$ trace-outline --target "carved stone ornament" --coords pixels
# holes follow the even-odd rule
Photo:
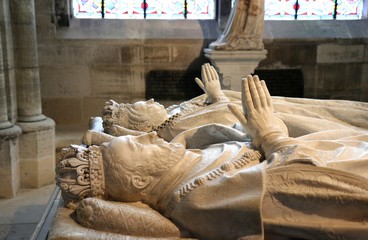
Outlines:
[[[88,197],[104,198],[105,194],[105,186],[103,164],[101,151],[99,146],[91,146],[87,148],[75,145],[71,145],[70,147],[62,149],[61,157],[56,166],[56,184],[60,187],[65,204],[68,208],[75,209],[80,201]]]

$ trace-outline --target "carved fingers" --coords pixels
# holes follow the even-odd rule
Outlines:
[[[200,88],[205,92],[206,92],[205,89],[204,85],[201,79],[197,78],[195,78],[195,81]]]
[[[196,78],[195,80],[196,82],[202,89],[207,95],[207,101],[211,102],[211,103],[219,101],[226,100],[227,99],[222,91],[218,73],[214,67],[207,63],[202,65],[201,70],[201,75],[202,79]]]
[[[253,140],[253,142],[258,148],[262,137],[261,135],[265,132],[272,130],[277,122],[273,110],[272,100],[266,85],[264,81],[260,81],[258,76],[254,76],[248,75],[247,78],[242,79],[242,99],[243,113],[234,105],[229,105],[229,108],[236,117]]]
[[[273,107],[271,97],[268,90],[264,80],[260,81],[258,76],[256,75],[252,77],[251,75],[248,75],[247,78],[242,80],[242,87],[243,89],[242,94],[243,108],[245,107],[247,108],[249,112],[258,111],[262,111],[267,108],[268,109],[273,111]]]
[[[242,111],[241,111],[237,105],[233,104],[228,104],[228,107],[230,110],[235,116],[243,126],[247,124],[247,120],[245,116]]]

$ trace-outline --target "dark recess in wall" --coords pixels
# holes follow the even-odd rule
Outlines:
[[[298,97],[304,97],[304,83],[303,74],[300,69],[256,69],[254,74],[259,76],[259,78],[265,80],[270,93],[273,96]]]
[[[154,98],[156,100],[187,100],[194,97],[204,93],[203,92],[196,83],[194,79],[201,76],[201,71],[189,71],[170,70],[156,70],[148,72],[146,79],[146,99]]]

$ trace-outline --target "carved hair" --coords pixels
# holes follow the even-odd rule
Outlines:
[[[104,167],[109,174],[106,177],[106,187],[108,192],[114,198],[118,197],[127,201],[130,199],[125,199],[125,195],[130,194],[141,194],[147,191],[153,187],[152,185],[144,189],[137,188],[133,185],[132,180],[134,176],[147,177],[147,176],[159,178],[167,171],[175,165],[183,156],[185,152],[185,148],[180,144],[170,144],[170,146],[159,145],[168,151],[160,152],[156,152],[147,159],[136,159],[136,164],[133,166],[129,166],[124,159],[124,155],[118,158],[109,150],[104,152]],[[121,192],[122,186],[125,192]]]
[[[132,104],[110,104],[106,103],[103,113],[103,120],[104,128],[107,129],[111,128],[114,125],[118,125],[132,130],[136,130],[144,132],[148,132],[152,130],[154,126],[149,115],[135,110],[132,106]]]

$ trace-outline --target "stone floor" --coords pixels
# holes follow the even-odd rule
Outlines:
[[[31,239],[32,235],[36,228],[45,210],[51,196],[56,186],[52,184],[38,189],[21,189],[15,198],[9,199],[0,199],[0,239],[12,240]]]
[[[21,189],[13,199],[0,199],[0,240],[29,240],[27,239],[38,240],[45,239],[45,234],[40,234],[37,236],[34,234],[35,230],[39,230],[41,226],[39,224],[40,220],[45,217],[44,214],[46,209],[51,208],[51,204],[48,204],[51,197],[55,197],[57,193],[55,184],[51,184],[38,189]],[[56,157],[58,157],[58,151],[63,147],[65,147],[72,143],[75,144],[79,144],[84,131],[82,128],[56,128]]]

